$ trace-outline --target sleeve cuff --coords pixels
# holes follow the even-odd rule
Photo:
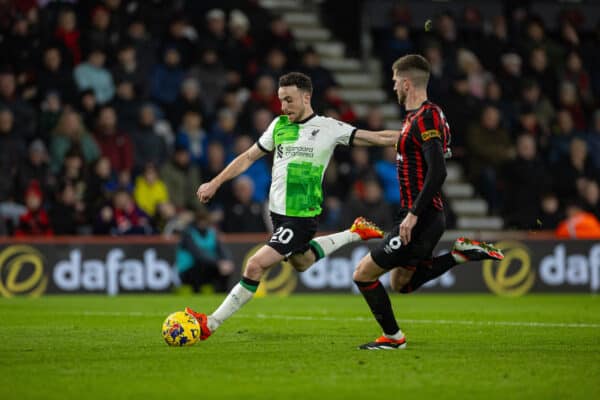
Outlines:
[[[260,150],[261,150],[266,153],[270,153],[270,151],[265,148],[260,142],[261,141],[257,141],[256,143]]]
[[[348,146],[349,145],[351,148],[353,145],[353,143],[355,135],[358,129],[356,128],[354,128],[350,135],[349,142]]]

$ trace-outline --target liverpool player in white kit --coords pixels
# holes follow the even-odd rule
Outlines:
[[[241,280],[230,292],[224,301],[210,316],[186,308],[186,312],[196,316],[202,328],[201,339],[205,340],[227,319],[253,297],[261,278],[268,269],[287,258],[296,270],[303,271],[307,269],[319,259],[347,244],[356,241],[382,237],[383,233],[378,227],[361,217],[357,218],[351,228],[346,231],[314,238],[317,228],[317,219],[321,212],[323,175],[337,145],[352,146],[354,139],[361,145],[391,146],[396,142],[398,131],[365,131],[331,118],[315,115],[311,105],[312,83],[309,77],[301,73],[293,72],[282,76],[279,80],[278,96],[281,102],[283,115],[276,118],[253,146],[235,159],[215,178],[199,187],[197,194],[201,202],[207,203],[223,183],[241,174],[256,160],[268,153],[274,152],[269,204],[274,231],[268,243],[259,249],[248,261]]]

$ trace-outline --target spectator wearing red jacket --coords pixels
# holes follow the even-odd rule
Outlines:
[[[130,175],[134,162],[134,153],[132,141],[129,136],[120,130],[117,124],[117,116],[113,107],[109,106],[105,106],[100,111],[97,119],[96,130],[94,135],[103,156],[109,159],[113,169],[121,175],[124,174]]]
[[[20,216],[18,226],[15,232],[15,236],[19,237],[32,236],[53,236],[53,232],[51,228],[49,218],[45,210],[41,208],[43,200],[43,197],[39,182],[33,180],[26,191],[25,197],[25,201],[27,209],[26,213]]]

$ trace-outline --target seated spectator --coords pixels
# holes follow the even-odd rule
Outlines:
[[[25,157],[26,153],[25,143],[22,137],[20,136],[15,128],[13,114],[8,108],[0,108],[0,168],[2,172],[2,179],[0,179],[0,203],[10,199],[15,200],[14,184],[18,166],[20,161]]]
[[[80,114],[86,129],[91,130],[94,128],[97,115],[99,109],[99,105],[95,95],[94,91],[90,89],[85,89],[87,90],[80,91],[78,96],[77,109]]]
[[[155,216],[160,204],[168,202],[169,198],[167,188],[164,182],[161,180],[155,165],[148,163],[145,167],[141,175],[136,178],[134,188],[134,197],[135,201],[142,211],[151,217]]]
[[[24,193],[32,181],[37,181],[40,185],[40,189],[45,198],[50,192],[53,187],[55,179],[50,171],[49,164],[49,158],[48,153],[44,144],[40,139],[37,139],[30,144],[27,158],[21,161],[18,170],[16,178],[16,194]],[[24,200],[23,198],[18,198],[20,202]]]
[[[216,8],[207,11],[205,15],[205,23],[206,30],[203,34],[198,47],[205,49],[210,48],[215,50],[220,57],[224,56],[227,43],[227,36],[225,14],[223,10]]]
[[[73,72],[74,79],[80,91],[81,90],[92,89],[99,104],[104,104],[111,101],[115,93],[115,87],[112,76],[109,70],[105,68],[106,54],[104,50],[100,48],[92,48],[87,55],[86,61],[78,65]]]
[[[148,163],[152,163],[158,166],[162,165],[166,162],[168,155],[167,145],[163,135],[159,132],[155,109],[152,104],[148,103],[141,107],[138,114],[138,118],[136,126],[130,131],[132,143],[135,150],[134,155],[134,169],[136,172],[141,171],[144,166]]]
[[[547,141],[547,137],[543,133],[540,125],[538,121],[533,107],[529,105],[525,104],[519,109],[517,124],[516,122],[515,126],[517,135],[527,134],[531,135],[535,137],[541,142]]]
[[[281,111],[281,105],[277,93],[275,81],[269,76],[261,76],[256,79],[255,87],[250,96],[250,98],[246,103],[240,116],[242,128],[249,128],[251,125],[253,115],[256,110],[264,108],[268,109],[275,115],[280,115]]]
[[[232,71],[240,82],[244,82],[249,75],[254,75],[257,62],[256,58],[257,46],[257,42],[253,36],[254,32],[250,33],[251,26],[248,17],[239,10],[235,9],[230,12],[229,25],[230,37],[226,44],[225,53],[223,61],[227,70]],[[246,7],[250,6],[249,2]]]
[[[208,144],[206,155],[207,159],[206,164],[202,169],[201,174],[204,182],[208,182],[220,173],[226,166],[226,154],[222,145],[218,142],[212,142]],[[215,222],[219,222],[220,218],[223,218],[218,215],[231,200],[233,198],[231,186],[231,181],[226,181],[220,188],[212,199],[209,205],[211,212],[215,212]]]
[[[57,175],[57,182],[66,182],[72,185],[74,189],[77,201],[81,204],[78,208],[78,211],[84,213],[85,199],[85,195],[86,189],[89,184],[87,177],[87,167],[80,151],[76,146],[67,152],[62,170]]]
[[[502,127],[510,131],[516,123],[515,124],[516,112],[513,102],[506,100],[503,95],[502,88],[496,80],[491,80],[486,83],[484,103],[495,106],[499,110],[503,116]]]
[[[140,17],[134,17],[129,23],[126,28],[127,31],[125,40],[133,45],[135,49],[137,63],[144,72],[144,75],[149,77],[150,68],[156,64],[158,51],[158,42],[147,29],[146,24]]]
[[[457,53],[457,64],[460,70],[466,74],[470,93],[475,97],[479,99],[483,99],[485,95],[485,90],[487,83],[491,81],[492,77],[491,74],[482,67],[478,57],[471,51],[466,49],[460,48]]]
[[[559,98],[558,105],[560,109],[565,110],[571,115],[575,129],[580,132],[585,131],[587,122],[584,109],[581,103],[579,95],[574,84],[565,81],[560,84],[559,91]]]
[[[449,91],[450,79],[452,72],[452,67],[448,61],[443,56],[442,49],[437,41],[431,41],[424,46],[423,54],[429,62],[431,66],[431,71],[430,80],[428,86],[428,96],[434,103],[440,103],[443,99],[443,95]],[[389,74],[389,69],[383,72]]]
[[[244,175],[250,177],[254,186],[252,200],[259,203],[264,203],[267,199],[271,181],[270,177],[271,175],[270,166],[265,158],[260,158],[253,163],[243,174]],[[251,147],[254,143],[250,137],[246,135],[242,135],[236,138],[234,148],[234,156],[240,155]]]
[[[78,206],[81,206],[77,199],[74,187],[68,182],[61,182],[57,188],[56,197],[49,210],[49,216],[50,224],[55,235],[73,235],[77,233],[77,228],[83,222],[78,212]]]
[[[184,114],[189,111],[193,111],[199,113],[203,118],[207,115],[207,111],[205,103],[205,95],[204,91],[201,91],[197,80],[193,78],[189,77],[182,82],[180,92],[175,102],[170,105],[168,109],[168,118],[172,126],[178,127],[182,124]]]
[[[180,59],[181,59],[178,49],[174,45],[166,48],[163,54],[163,58],[161,63],[155,65],[150,77],[150,97],[163,107],[167,108],[176,100],[181,84],[184,80],[185,72],[181,65]]]
[[[342,98],[338,86],[334,85],[326,89],[323,98],[323,103],[325,108],[334,108],[338,111],[339,115],[339,120],[352,124],[356,123],[357,117],[354,111],[350,103],[349,103]]]
[[[10,109],[14,122],[14,127],[18,132],[21,139],[30,142],[34,137],[37,131],[36,126],[37,121],[35,109],[21,96],[17,90],[17,84],[15,74],[9,70],[0,70],[0,109]]]
[[[133,83],[134,88],[136,88],[139,99],[146,99],[148,96],[148,66],[141,65],[138,60],[138,55],[135,46],[130,42],[125,42],[119,49],[117,53],[117,63],[111,70],[114,81],[119,82],[128,81]]]
[[[252,200],[255,185],[249,177],[242,175],[234,180],[232,186],[234,199],[225,212],[224,219],[222,224],[224,232],[266,232],[266,227],[264,219],[264,213],[262,204]]]
[[[584,106],[589,106],[593,104],[593,95],[591,89],[591,81],[589,73],[585,69],[581,55],[576,50],[572,50],[567,54],[566,58],[565,67],[561,79],[564,82],[568,82],[575,86],[576,91]]]
[[[92,47],[103,48],[110,52],[115,51],[120,37],[120,28],[111,23],[111,14],[108,8],[101,4],[92,7],[89,24],[84,32],[82,39],[84,45],[88,48]]]
[[[469,148],[469,152],[467,156],[469,160],[469,167],[470,177],[482,194],[488,203],[491,213],[495,213],[499,211],[500,207],[500,200],[498,192],[497,183],[498,168],[514,154],[514,149],[508,133],[506,130],[500,127],[500,113],[498,109],[492,106],[485,106],[481,114],[479,123],[472,125],[467,133],[467,144]]]
[[[118,116],[119,124],[125,132],[130,132],[136,127],[140,108],[141,108],[142,104],[137,95],[137,89],[131,81],[124,80],[117,83],[116,94],[111,103],[112,107],[116,110]]]
[[[469,124],[479,118],[481,105],[480,100],[471,95],[469,91],[469,87],[466,75],[462,73],[457,73],[452,79],[451,87],[447,95],[443,97],[444,111],[448,121],[451,121],[452,139],[452,150],[455,158],[462,160],[467,154],[466,148],[467,144],[467,132],[469,128]]]
[[[536,81],[544,94],[552,101],[555,102],[558,96],[557,95],[558,82],[556,76],[553,65],[548,62],[548,55],[546,51],[543,47],[534,47],[529,53],[529,67],[527,70],[527,75]]]
[[[384,194],[384,198],[386,201],[392,208],[394,212],[398,211],[400,206],[400,198],[399,183],[396,162],[397,153],[395,147],[387,147],[383,149],[383,158],[375,162],[375,169],[377,176],[383,187]]]
[[[567,111],[562,109],[557,112],[555,125],[551,136],[547,139],[544,147],[547,159],[550,164],[554,164],[563,158],[568,155],[570,144],[573,138],[577,137],[580,133],[575,130],[571,114]]]
[[[500,60],[501,62],[501,69],[498,74],[498,81],[501,87],[503,95],[506,100],[513,101],[517,100],[519,97],[520,90],[522,83],[522,60],[520,56],[513,52],[509,52],[502,55]]]
[[[214,291],[225,292],[228,288],[228,281],[234,270],[234,265],[227,251],[219,239],[218,235],[210,220],[210,215],[206,209],[201,209],[196,212],[196,219],[182,234],[176,252],[176,263],[181,282],[185,285],[191,285],[194,292],[197,293],[204,289],[204,285],[210,285]]]
[[[381,55],[383,58],[383,70],[385,74],[392,70],[393,63],[399,58],[407,54],[414,52],[414,43],[410,36],[409,25],[398,23],[391,28],[391,33],[387,39],[383,46],[383,52]]]
[[[252,126],[250,132],[251,138],[255,141],[266,131],[268,127],[274,118],[274,114],[267,109],[263,108],[256,111],[253,116]]]
[[[143,212],[135,203],[130,193],[120,189],[115,192],[113,199],[112,208],[105,207],[101,210],[100,223],[96,228],[96,232],[105,233],[109,233],[115,235],[148,235],[153,233],[153,229],[148,215]]]
[[[570,198],[575,195],[585,179],[596,180],[600,175],[593,167],[593,164],[588,155],[587,143],[582,139],[576,137],[571,140],[569,148],[569,154],[562,157],[557,163],[553,165],[554,175],[554,188],[559,198]]]
[[[208,134],[208,142],[218,141],[223,145],[228,155],[232,154],[235,140],[238,135],[236,115],[228,109],[218,110],[216,121]]]
[[[171,159],[164,165],[160,171],[161,177],[167,188],[170,200],[178,210],[186,209],[190,210],[194,210],[202,205],[196,197],[196,191],[202,182],[198,167],[191,163],[189,151],[181,145],[177,145]]]
[[[600,221],[600,187],[598,182],[593,180],[586,179],[580,186],[579,191],[579,195],[582,200],[582,204],[585,208],[585,212],[586,211],[593,213]]]
[[[224,66],[217,50],[209,47],[202,50],[199,63],[192,67],[188,72],[189,78],[194,80],[199,86],[202,96],[203,107],[201,110],[207,114],[211,115],[215,112],[218,101],[222,96],[227,85],[227,71]]]
[[[27,189],[25,196],[25,204],[27,208],[26,213],[20,216],[18,225],[15,231],[15,237],[32,236],[52,236],[53,234],[48,215],[42,207],[43,203],[43,196],[38,182],[33,181]]]
[[[54,32],[54,37],[59,40],[68,51],[70,56],[69,65],[76,65],[80,63],[82,59],[82,54],[80,42],[80,38],[81,34],[77,26],[77,17],[75,12],[69,8],[64,8],[59,12],[58,17],[56,30]]]
[[[59,46],[51,44],[43,50],[42,62],[42,66],[38,73],[36,82],[37,90],[37,98],[40,103],[49,92],[54,92],[59,93],[60,98],[64,99],[66,103],[71,103],[75,101],[77,93],[77,89],[70,69],[67,62],[63,61],[63,55]]]
[[[278,48],[282,50],[291,65],[296,65],[299,60],[298,52],[295,46],[295,39],[285,18],[281,15],[274,15],[272,18],[268,27],[268,30],[265,36],[261,42],[269,44],[269,47],[261,47],[258,49],[260,53],[258,57],[263,57],[269,48]]]
[[[558,238],[571,239],[600,239],[600,222],[593,213],[584,211],[585,207],[576,202],[575,202],[568,205],[566,209],[566,219],[559,224],[555,232]]]
[[[85,163],[91,163],[98,159],[100,155],[100,150],[97,144],[93,138],[88,132],[82,122],[80,115],[76,112],[70,109],[65,109],[61,115],[59,120],[56,126],[52,132],[50,144],[50,168],[53,173],[57,173],[62,167],[66,153],[73,147],[79,148],[83,155]]]
[[[113,175],[109,159],[105,157],[101,157],[91,166],[90,173],[87,182],[86,189],[84,195],[84,201],[87,212],[87,219],[92,222],[99,214],[102,208],[110,204],[112,193],[118,189],[118,183],[116,177]]]
[[[202,125],[203,121],[202,116],[197,111],[189,110],[183,115],[183,120],[175,140],[176,144],[187,149],[191,157],[192,162],[196,165],[202,165],[206,159],[206,149],[207,135]]]
[[[279,77],[283,75],[288,72],[287,65],[287,58],[285,54],[281,49],[277,48],[271,48],[268,52],[264,60],[263,65],[259,69],[257,74],[260,76],[265,75],[270,76],[274,81],[278,81]]]
[[[51,139],[50,135],[57,124],[63,111],[63,104],[58,92],[49,91],[44,97],[41,102],[40,108],[38,128],[37,138],[41,139],[45,145],[49,145]]]
[[[369,153],[366,147],[353,147],[350,151],[350,158],[347,163],[339,163],[339,178],[350,191],[353,188],[357,189],[361,194],[363,190],[363,185],[365,181],[371,178],[372,170]]]
[[[161,35],[164,41],[167,45],[177,48],[181,57],[181,63],[184,68],[187,68],[191,63],[193,55],[197,50],[198,42],[199,37],[195,27],[188,21],[188,16],[182,13],[177,13],[176,15],[170,16],[165,34]]]
[[[311,78],[313,86],[313,100],[318,103],[323,99],[328,88],[337,84],[331,72],[326,68],[321,65],[320,57],[314,48],[310,47],[303,52],[301,67],[296,70],[307,75]]]
[[[550,187],[550,177],[547,172],[547,168],[537,154],[536,142],[534,137],[529,134],[522,134],[517,138],[516,153],[516,158],[507,162],[502,168],[503,183],[504,189],[503,215],[505,219],[505,227],[521,229],[530,229],[536,226],[536,220],[540,212],[541,197]]]
[[[560,202],[557,196],[551,192],[546,192],[541,197],[539,222],[536,220],[537,228],[547,230],[554,230],[563,219],[564,215],[563,211],[560,206]]]
[[[541,91],[538,83],[534,80],[529,79],[524,81],[521,92],[521,106],[531,106],[538,122],[542,135],[550,135],[552,120],[553,122],[556,112],[552,104],[547,97]]]
[[[370,178],[364,180],[362,191],[356,188],[353,194],[345,205],[342,215],[340,229],[346,229],[351,226],[355,218],[359,216],[363,216],[385,230],[389,230],[392,228],[393,220],[391,217],[393,213],[389,205],[384,201],[382,189],[376,179]]]
[[[124,173],[131,176],[133,165],[133,157],[134,151],[133,144],[129,135],[122,131],[117,123],[117,116],[113,106],[104,106],[100,111],[97,118],[95,132],[94,136],[103,156],[107,157],[110,160],[111,166],[117,173]]]
[[[323,182],[323,192],[324,204],[323,211],[320,218],[320,225],[321,229],[326,230],[333,231],[337,230],[341,223],[343,205],[342,201],[346,199],[346,195],[349,189],[339,178],[338,164],[333,158],[325,171]]]

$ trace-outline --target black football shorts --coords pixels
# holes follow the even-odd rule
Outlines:
[[[296,253],[302,253],[309,249],[309,243],[313,238],[317,231],[318,223],[317,217],[294,217],[284,216],[279,214],[271,213],[271,218],[273,225],[273,233],[268,243],[268,245],[282,255],[286,257]]]
[[[444,212],[433,209],[430,209],[423,212],[419,217],[415,226],[412,231],[410,243],[406,246],[402,245],[399,235],[399,223],[397,223],[391,232],[385,236],[383,240],[371,251],[371,255],[376,264],[384,269],[390,270],[397,267],[403,267],[416,268],[419,262],[431,259],[433,251],[440,239],[445,229],[445,217]],[[401,212],[400,222],[408,212],[405,210]]]

